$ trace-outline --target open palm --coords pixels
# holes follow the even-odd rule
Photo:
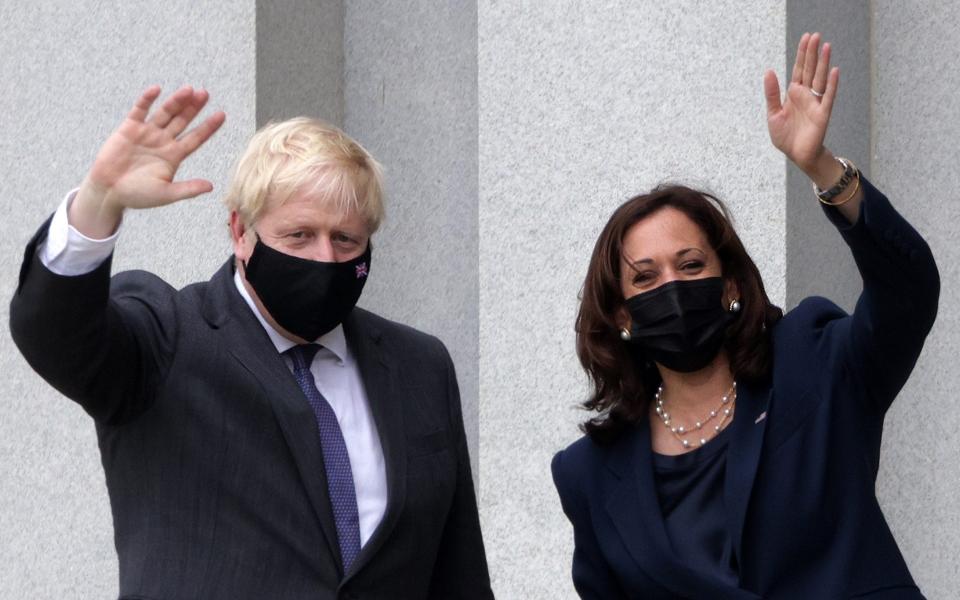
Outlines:
[[[153,86],[143,93],[120,126],[103,145],[88,176],[88,183],[103,194],[104,201],[117,208],[145,208],[163,205],[211,191],[213,186],[208,180],[196,179],[179,182],[173,180],[180,163],[203,144],[224,123],[224,112],[216,112],[191,131],[182,134],[210,98],[206,91],[184,86],[173,94],[147,119],[149,109],[160,93],[159,86]]]
[[[768,129],[772,143],[804,171],[808,170],[823,151],[823,146],[839,81],[839,68],[829,69],[831,46],[825,43],[819,50],[820,34],[803,34],[800,41],[791,79],[782,104],[779,83],[774,71],[767,71],[764,78],[764,88],[767,104]]]

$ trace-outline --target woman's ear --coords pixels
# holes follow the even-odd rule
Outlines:
[[[621,330],[625,328],[629,330],[632,325],[632,320],[628,311],[625,306],[621,306],[617,311],[615,320],[618,328]]]
[[[724,307],[728,307],[735,301],[742,301],[738,284],[734,278],[726,278],[724,281]]]

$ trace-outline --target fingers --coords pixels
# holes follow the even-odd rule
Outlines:
[[[179,136],[202,109],[209,98],[209,93],[205,90],[194,90],[192,96],[184,100],[184,108],[172,118],[166,128],[167,132],[174,137]]]
[[[225,120],[225,113],[222,111],[217,111],[181,138],[179,142],[181,149],[186,156],[192,153],[210,138],[219,128]]]
[[[808,33],[804,33],[801,37],[797,51],[796,59],[793,67],[791,79],[791,83],[802,83],[802,77],[803,67],[806,55],[806,49],[810,36]]]
[[[127,113],[127,118],[139,122],[144,122],[150,107],[159,95],[161,90],[160,85],[152,85],[146,89],[135,103],[133,108]]]
[[[170,121],[190,104],[192,104],[193,90],[191,86],[183,86],[167,98],[163,103],[160,108],[156,110],[150,120],[150,123],[162,129],[168,125]]]
[[[820,39],[820,33],[813,33],[810,37],[806,45],[804,62],[802,72],[802,84],[807,87],[812,87],[818,61],[818,54]]]
[[[827,79],[825,92],[821,102],[821,106],[828,116],[830,115],[835,98],[838,90],[839,80],[839,67],[834,67],[829,73]]]
[[[777,113],[782,109],[780,89],[777,76],[773,70],[767,70],[764,75],[763,81],[764,91],[767,106],[768,116]]]
[[[831,47],[829,43],[824,43],[820,52],[813,78],[811,85],[812,89],[823,94],[826,86],[827,75],[829,70],[829,64],[831,51]]]

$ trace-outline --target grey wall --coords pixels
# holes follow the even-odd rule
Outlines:
[[[956,393],[960,386],[960,266],[960,236],[960,195],[957,178],[960,102],[960,73],[955,66],[955,49],[960,43],[960,5],[949,0],[896,2],[884,0],[873,3],[872,53],[874,57],[872,139],[874,181],[931,244],[942,278],[939,316],[913,375],[887,416],[878,486],[879,501],[915,577],[929,598],[953,598],[960,584],[957,554],[960,544],[960,448],[955,440],[960,424]]]
[[[477,449],[478,359],[477,101],[476,10],[472,3],[438,3],[430,1],[390,2],[351,0],[345,3],[344,55],[345,59],[345,130],[363,143],[384,165],[387,184],[387,221],[374,240],[373,274],[360,303],[378,313],[437,335],[447,344],[457,369],[468,439],[476,481]]]
[[[321,118],[339,127],[343,126],[344,104],[343,76],[344,66],[343,48],[344,8],[342,0],[286,0],[282,2],[259,0],[256,4],[256,119],[258,128],[269,122],[305,115]]]
[[[577,436],[586,384],[573,349],[577,298],[594,240],[610,212],[626,197],[670,179],[707,187],[727,201],[774,302],[791,306],[810,293],[826,294],[849,308],[860,289],[853,266],[815,204],[807,183],[768,143],[761,80],[765,67],[784,75],[802,30],[822,29],[833,41],[843,77],[829,145],[861,166],[930,241],[943,274],[942,311],[917,369],[888,418],[877,493],[907,560],[928,598],[947,598],[960,583],[954,551],[960,546],[959,452],[952,439],[960,420],[950,401],[960,384],[957,243],[960,202],[954,183],[959,77],[944,49],[960,43],[960,10],[951,2],[888,1],[606,2],[373,2],[369,0],[186,2],[66,2],[0,4],[0,67],[7,76],[0,107],[0,288],[12,293],[24,242],[86,171],[96,150],[142,88],[157,81],[169,90],[184,82],[206,86],[229,117],[222,131],[185,166],[181,175],[210,177],[217,189],[206,198],[126,217],[116,268],[146,268],[178,285],[208,277],[230,252],[220,198],[232,163],[258,123],[299,114],[319,115],[344,127],[386,165],[388,221],[376,238],[375,270],[361,304],[437,335],[449,346],[458,369],[493,582],[500,598],[573,598],[569,577],[572,537],[549,478],[549,459]],[[116,566],[109,510],[92,424],[83,412],[51,390],[25,365],[3,327],[0,349],[0,576],[0,597],[108,597],[116,594]]]
[[[78,185],[103,140],[122,119],[142,89],[156,82],[169,91],[186,82],[211,89],[212,105],[227,112],[227,123],[213,140],[181,168],[183,177],[207,177],[216,188],[211,195],[167,208],[127,215],[117,250],[116,269],[147,268],[177,285],[209,277],[229,253],[225,211],[218,201],[232,163],[254,129],[254,7],[252,1],[216,2],[207,10],[188,0],[164,2],[97,1],[0,3],[0,69],[5,75],[4,93],[0,95],[0,279],[3,300],[0,304],[0,371],[4,372],[0,393],[0,598],[116,598],[117,574],[109,507],[92,420],[38,378],[16,351],[8,334],[8,306],[26,241],[70,189]]]
[[[829,0],[787,0],[787,23],[785,41],[787,74],[792,69],[800,37],[805,32],[820,31],[832,47],[831,64],[841,66],[839,90],[825,144],[837,154],[852,160],[867,177],[871,175],[870,152],[871,77],[870,28],[871,17],[868,0],[854,0],[840,3]],[[786,310],[795,306],[804,298],[813,295],[826,296],[850,312],[862,288],[856,266],[846,246],[833,227],[828,226],[819,202],[815,201],[810,181],[803,172],[786,161],[787,188],[786,205],[787,218],[786,235]]]

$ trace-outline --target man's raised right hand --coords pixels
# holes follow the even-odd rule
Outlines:
[[[225,114],[218,110],[189,132],[184,132],[209,99],[208,92],[185,86],[175,92],[148,118],[149,109],[160,93],[160,86],[152,86],[143,93],[118,129],[109,137],[100,150],[90,171],[85,178],[69,210],[69,223],[88,238],[101,239],[110,236],[117,228],[125,209],[161,206],[209,192],[214,188],[210,181],[201,179],[174,182],[173,178],[181,162],[210,138],[224,122]]]

